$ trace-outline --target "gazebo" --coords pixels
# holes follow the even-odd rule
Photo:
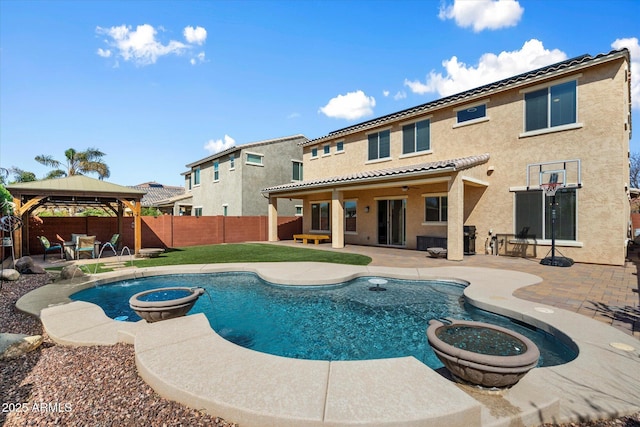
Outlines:
[[[141,246],[141,200],[146,192],[81,175],[74,175],[68,177],[12,184],[5,187],[12,194],[15,205],[14,215],[21,218],[24,224],[27,225],[30,214],[37,209],[46,205],[69,206],[97,206],[105,208],[115,213],[118,218],[118,230],[122,234],[124,212],[125,208],[130,209],[134,218],[134,239],[135,254],[139,253]],[[23,253],[23,248],[28,240],[29,227],[26,226],[15,231],[14,240],[14,249],[16,257],[21,257]]]

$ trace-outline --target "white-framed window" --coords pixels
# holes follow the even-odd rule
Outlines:
[[[185,177],[185,180],[188,184],[188,190],[191,190],[192,188],[192,176],[191,174],[187,174]]]
[[[327,156],[331,154],[330,148],[330,144],[327,144],[323,146],[323,156]]]
[[[577,123],[577,80],[571,80],[524,93],[525,109],[525,132],[529,132],[539,130]]]
[[[348,200],[344,202],[344,211],[345,217],[344,221],[345,233],[357,233],[357,201],[353,200]]]
[[[235,168],[235,156],[234,154],[230,154],[229,157],[229,168],[230,170],[234,170]]]
[[[446,194],[428,194],[423,196],[425,200],[424,211],[424,223],[446,223],[448,215],[448,198]]]
[[[384,130],[379,132],[373,133],[368,135],[368,160],[386,159],[390,157],[390,130]]]
[[[219,180],[219,161],[214,161],[213,166],[213,178],[214,182],[220,181]]]
[[[203,208],[201,207],[194,207],[194,216],[198,217],[202,216],[202,212]]]
[[[199,186],[200,184],[200,167],[196,167],[193,171],[193,185],[195,186]]]
[[[292,180],[295,181],[302,181],[303,179],[303,162],[301,161],[296,160],[292,160]]]
[[[303,216],[303,205],[295,205],[295,216]]]
[[[515,235],[519,236],[544,240],[552,240],[551,226],[552,208],[543,191],[520,191],[515,193]],[[555,236],[556,240],[577,241],[577,188],[563,188],[556,191],[556,219],[554,224]]]
[[[246,152],[246,164],[249,165],[263,166],[263,159],[264,155],[262,154]]]
[[[403,148],[402,153],[407,154],[431,150],[430,149],[430,120],[428,119],[412,123],[402,126],[403,140]]]
[[[311,158],[317,158],[318,156],[318,149],[317,147],[313,147],[311,150]]]
[[[311,227],[312,231],[330,231],[330,202],[315,202],[311,204]]]
[[[336,143],[336,153],[340,153],[344,152],[344,142],[342,141],[340,141]]]
[[[481,104],[471,105],[460,108],[455,110],[456,114],[456,120],[457,124],[470,124],[475,122],[484,121],[487,116],[487,104],[482,102]]]

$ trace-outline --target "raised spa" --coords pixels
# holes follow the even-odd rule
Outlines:
[[[450,320],[451,324],[445,324],[438,320],[430,320],[427,332],[428,341],[437,356],[454,376],[464,382],[491,388],[496,387],[500,388],[512,386],[516,383],[528,372],[538,364],[540,353],[536,344],[526,337],[509,329],[486,323],[473,321]]]

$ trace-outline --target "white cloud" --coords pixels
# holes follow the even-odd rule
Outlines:
[[[188,43],[194,44],[201,45],[205,42],[207,37],[207,33],[206,29],[202,27],[198,27],[194,28],[190,26],[184,28],[183,34],[185,38]]]
[[[391,92],[387,90],[383,90],[383,95],[384,97],[388,97],[390,93]]]
[[[214,140],[210,140],[205,144],[204,148],[212,154],[217,153],[232,147],[235,145],[235,140],[229,136],[225,134],[223,139]]]
[[[158,32],[165,32],[162,26],[155,28],[148,24],[139,25],[134,29],[130,26],[124,25],[107,28],[97,26],[96,33],[107,36],[105,42],[110,49],[98,49],[97,54],[102,57],[109,58],[114,54],[125,61],[130,61],[139,66],[155,64],[159,58],[168,55],[182,55],[196,45],[202,45],[206,39],[206,30],[201,27],[186,27],[183,32],[188,44],[175,40],[170,40],[165,44],[158,40]],[[199,62],[204,62],[204,51],[189,60],[194,65]]]
[[[517,0],[454,0],[453,5],[448,5],[442,4],[438,16],[441,20],[450,19],[454,19],[457,25],[461,27],[473,27],[473,32],[479,32],[485,29],[495,30],[500,28],[514,26],[518,23],[524,11]]]
[[[294,119],[302,116],[301,115],[301,114],[297,112],[294,112],[290,114],[285,118],[290,119]]]
[[[190,59],[190,63],[195,66],[198,62],[199,63],[205,62],[205,53],[203,52],[201,52],[194,57]]]
[[[406,92],[402,90],[403,91],[398,91],[394,96],[394,100],[396,100],[405,99],[407,96]]]
[[[104,50],[100,48],[98,48],[97,53],[100,56],[106,58],[108,58],[112,56],[112,54],[111,50],[108,49]]]
[[[497,55],[492,53],[483,54],[475,67],[458,61],[456,55],[441,63],[446,71],[445,75],[431,70],[424,83],[417,80],[411,81],[406,78],[404,84],[413,92],[419,94],[436,93],[442,96],[447,96],[502,79],[558,62],[567,59],[567,54],[557,49],[550,50],[544,48],[543,43],[535,39],[525,42],[520,50],[508,52],[503,51]]]
[[[627,48],[629,50],[631,59],[631,86],[632,108],[640,108],[640,46],[638,38],[631,38],[617,39],[610,45],[615,49]]]
[[[351,120],[359,119],[373,114],[373,108],[376,104],[374,97],[367,97],[363,91],[359,90],[355,92],[350,92],[345,95],[339,95],[331,99],[325,106],[320,108],[319,111],[329,117]]]

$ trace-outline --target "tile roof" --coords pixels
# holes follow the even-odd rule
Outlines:
[[[481,155],[438,161],[430,162],[407,166],[367,171],[306,181],[294,182],[262,189],[262,193],[279,193],[294,190],[304,190],[314,188],[319,188],[327,186],[361,182],[366,182],[371,180],[391,178],[399,178],[420,175],[424,175],[443,172],[447,170],[456,171],[467,169],[480,164],[486,163],[491,156],[487,153]]]
[[[301,143],[302,146],[311,145],[360,131],[377,127],[399,119],[407,118],[416,115],[451,104],[466,102],[478,97],[485,96],[493,92],[524,84],[528,84],[534,81],[554,75],[592,65],[593,62],[602,62],[624,57],[629,61],[629,51],[626,49],[614,50],[594,56],[587,54],[576,57],[492,83],[439,99],[414,107],[370,120],[331,132],[327,135]]]
[[[234,146],[209,156],[186,165],[187,168],[191,168],[198,165],[205,163],[243,149],[251,148],[259,146],[291,140],[298,139],[303,139],[303,141],[299,142],[298,145],[303,145],[308,139],[304,135],[300,134],[289,136],[266,140],[250,143],[238,145],[234,145]],[[182,174],[190,173],[190,170]]]
[[[146,182],[148,183],[139,184],[134,186],[130,186],[130,188],[146,192],[141,201],[141,205],[145,207],[154,206],[160,201],[179,195],[183,195],[185,191],[184,187],[172,186],[168,186],[155,182]]]

